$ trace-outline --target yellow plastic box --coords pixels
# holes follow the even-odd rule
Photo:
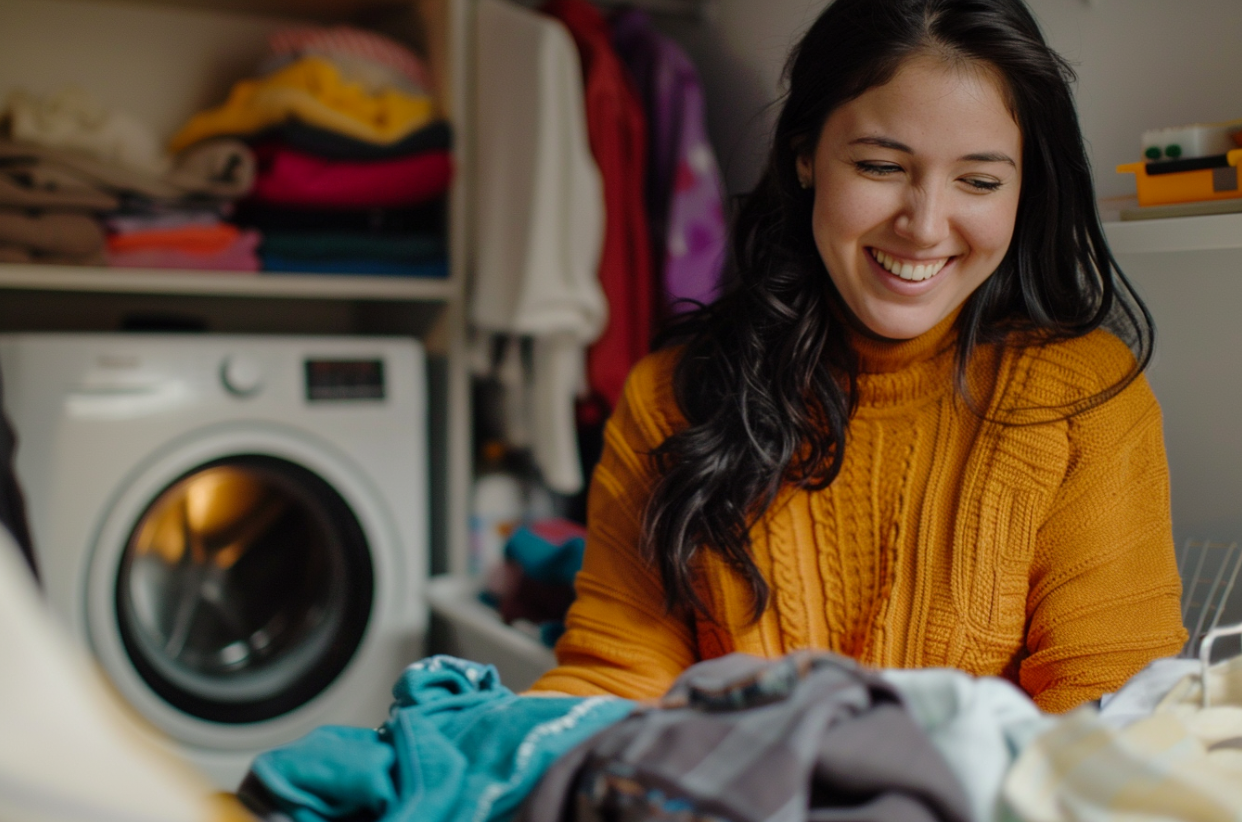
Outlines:
[[[1136,162],[1117,166],[1117,173],[1135,173],[1139,206],[1147,206],[1229,199],[1242,197],[1242,181],[1240,181],[1238,164],[1242,159],[1242,148],[1230,150],[1226,155],[1228,166],[1159,174],[1149,174],[1147,162]]]

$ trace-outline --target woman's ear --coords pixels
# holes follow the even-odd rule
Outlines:
[[[812,158],[802,155],[797,158],[796,163],[796,171],[798,180],[802,189],[810,189],[813,185],[814,175]]]

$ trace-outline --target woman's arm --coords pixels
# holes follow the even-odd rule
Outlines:
[[[1159,406],[1145,378],[1140,376],[1116,397],[1069,420],[1070,460],[1064,481],[1037,536],[1028,603],[1027,657],[1020,666],[1021,685],[1044,710],[1063,711],[1115,690],[1153,659],[1178,653],[1186,639],[1180,616],[1180,584],[1174,554],[1169,503],[1169,482]]]
[[[567,629],[555,648],[560,665],[540,679],[532,688],[581,695],[609,693],[633,699],[662,695],[683,670],[697,661],[692,626],[682,617],[667,613],[664,604],[664,590],[657,567],[643,558],[640,549],[642,514],[656,476],[650,452],[681,424],[670,382],[677,352],[668,350],[648,357],[637,365],[627,381],[623,396],[605,429],[603,454],[591,480],[588,502],[588,536],[583,567],[575,581],[577,597],[567,616]]]

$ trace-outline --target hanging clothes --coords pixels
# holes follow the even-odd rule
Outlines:
[[[616,50],[632,74],[647,115],[648,139],[648,165],[646,181],[646,200],[657,279],[662,292],[660,310],[666,315],[690,309],[694,302],[710,303],[718,296],[727,249],[727,229],[724,207],[724,185],[716,156],[707,137],[704,94],[696,68],[681,46],[655,28],[648,13],[635,9],[619,11],[611,20],[611,33]]]
[[[609,319],[605,330],[588,352],[589,386],[615,408],[630,368],[650,350],[654,282],[645,202],[646,152],[646,120],[628,72],[612,46],[606,18],[586,0],[550,0],[542,9],[565,25],[577,45],[585,78],[587,127],[592,151],[603,178],[606,221],[603,249],[598,278],[608,301]]]
[[[573,42],[562,24],[505,0],[480,0],[477,16],[475,124],[477,167],[474,205],[476,233],[475,279],[470,314],[481,348],[490,348],[497,336],[524,335],[534,340],[529,372],[533,457],[550,489],[573,494],[583,485],[573,421],[574,402],[584,381],[584,353],[602,331],[609,310],[598,277],[604,229],[604,192],[588,140],[581,65]]]

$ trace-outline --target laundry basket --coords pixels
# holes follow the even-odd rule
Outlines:
[[[1237,585],[1242,565],[1242,549],[1237,541],[1229,542],[1195,539],[1185,540],[1177,552],[1178,568],[1183,584],[1181,607],[1183,623],[1189,634],[1189,638],[1180,655],[1187,658],[1197,658],[1202,637],[1219,626],[1242,622],[1242,586]],[[1242,654],[1242,637],[1230,635],[1212,645],[1212,659],[1217,660]]]

